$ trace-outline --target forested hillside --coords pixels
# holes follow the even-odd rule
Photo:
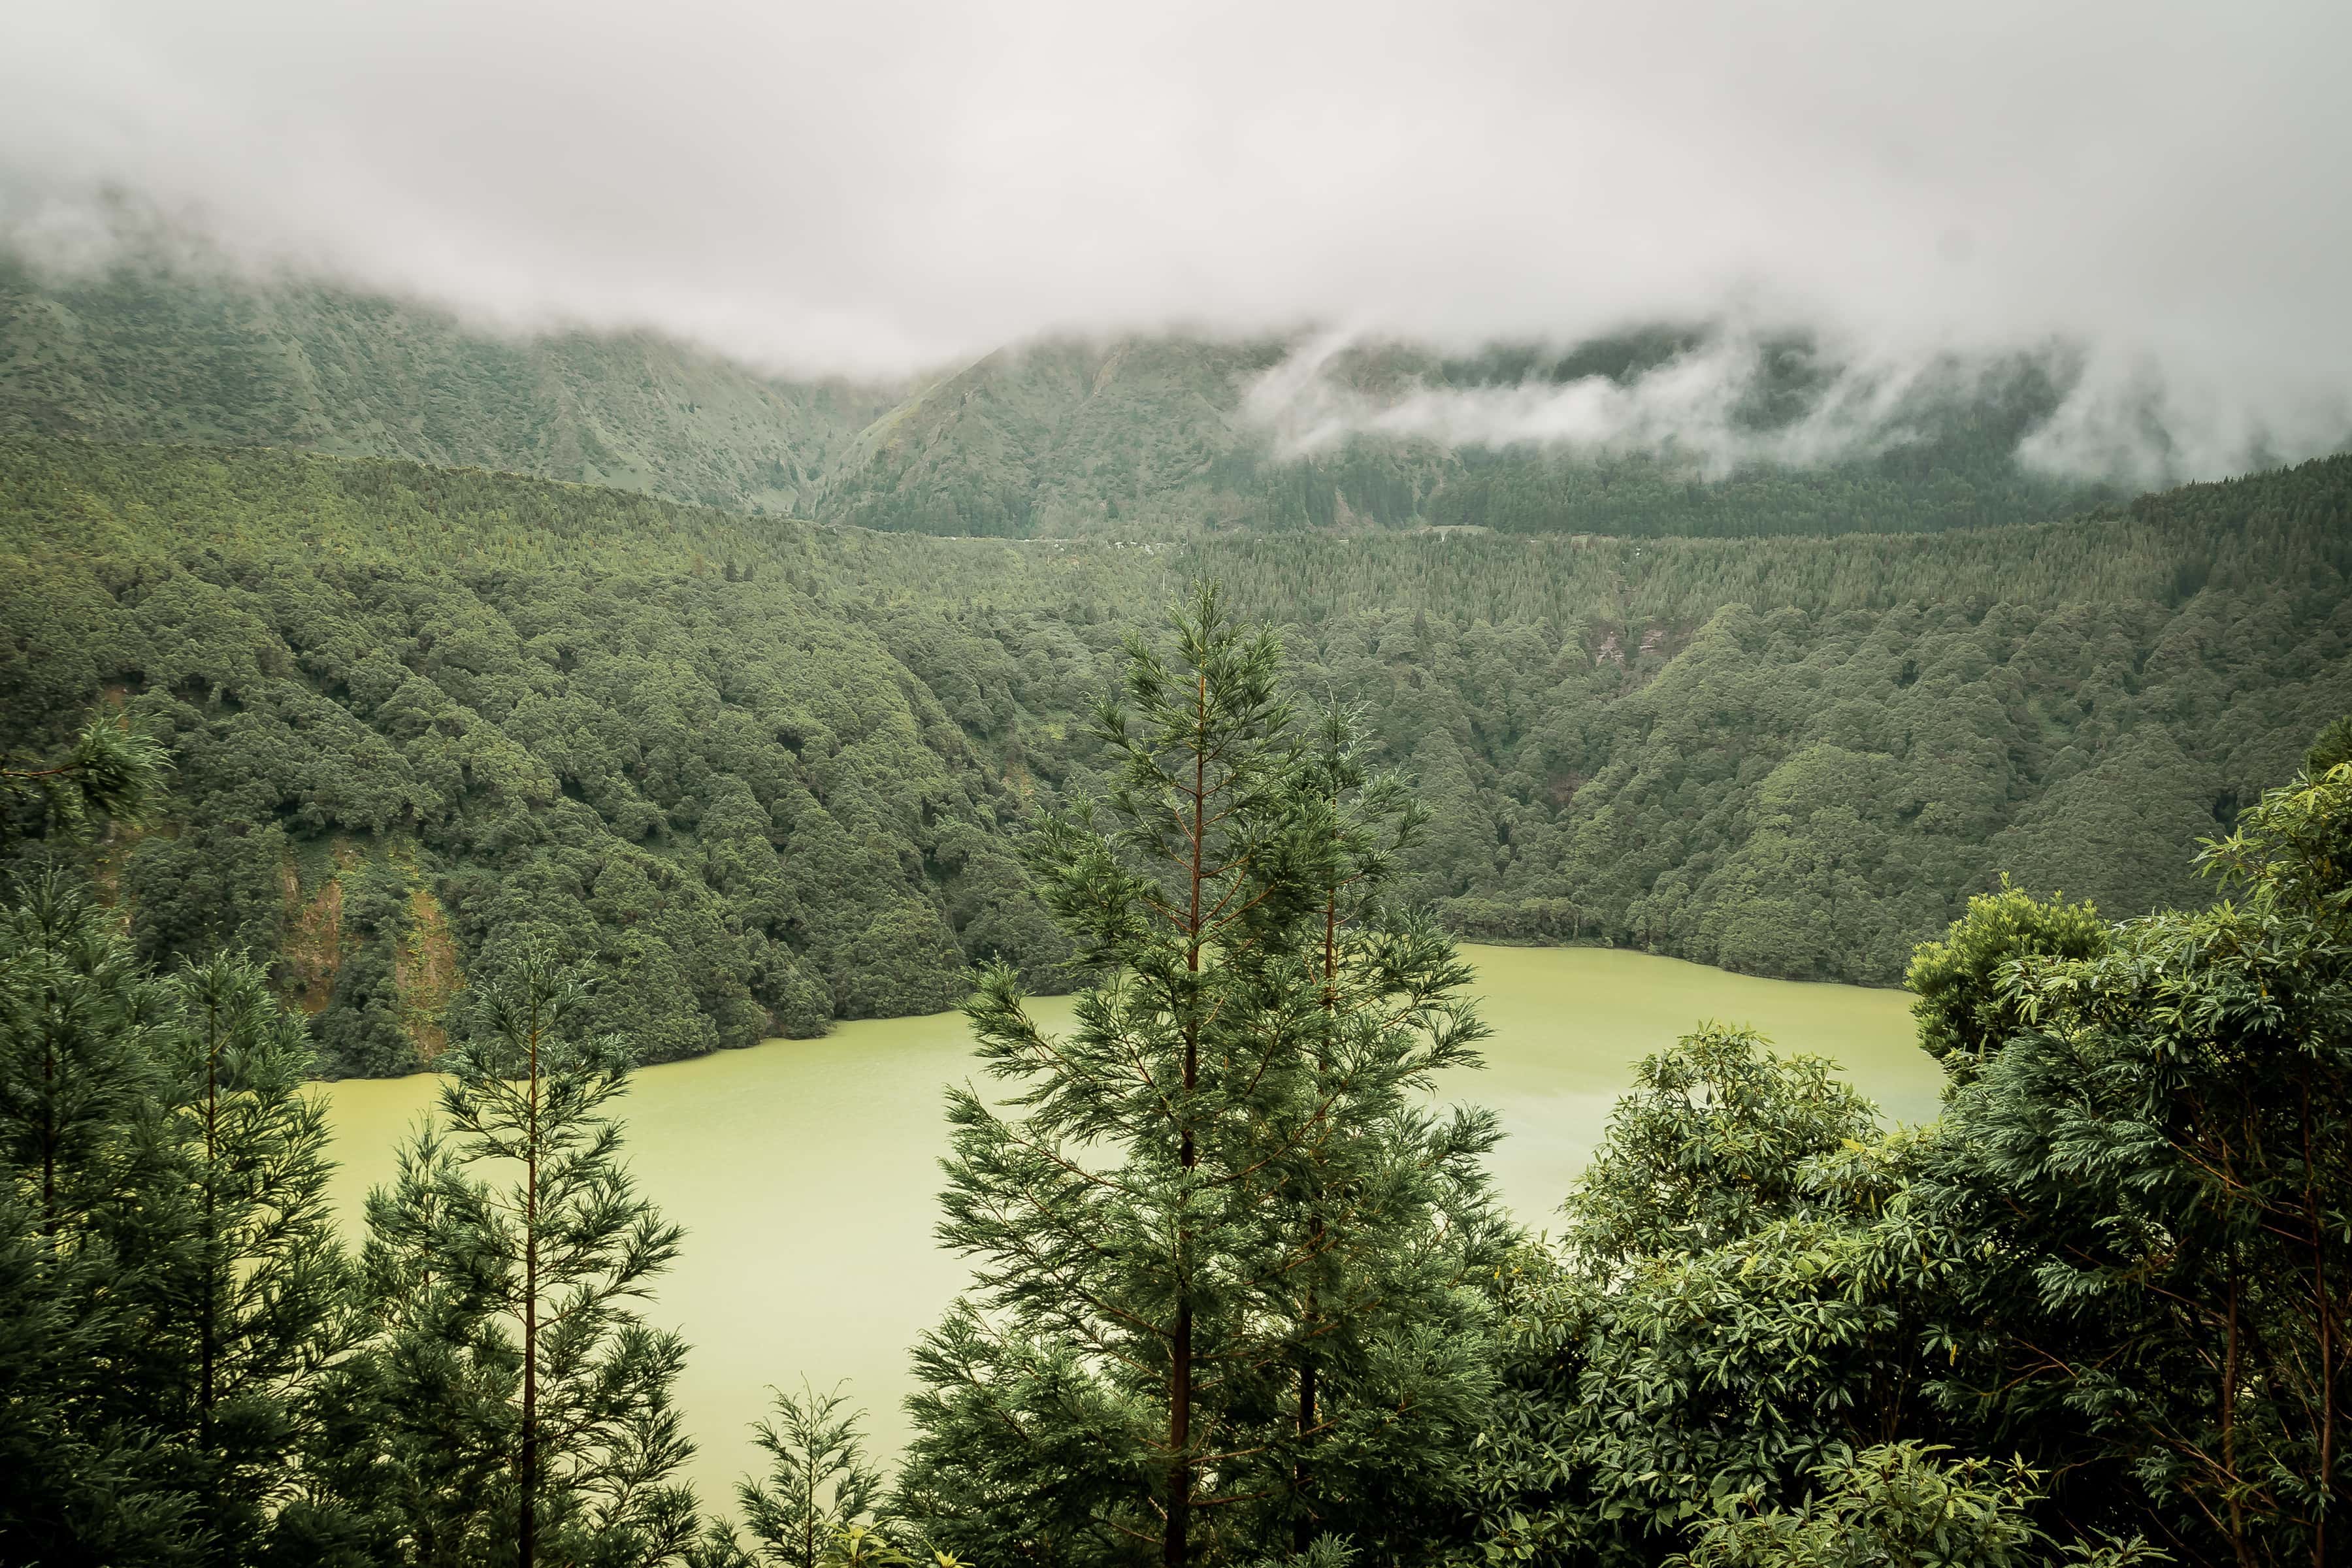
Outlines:
[[[1245,405],[1244,394],[1298,345],[1166,338],[1038,344],[997,354],[924,389],[863,433],[829,471],[814,515],[866,526],[956,534],[1167,538],[1211,528],[1355,532],[1415,527],[1489,528],[1499,531],[1712,536],[1932,531],[2050,519],[2102,497],[2099,488],[2025,474],[2012,458],[2018,441],[2057,405],[2056,366],[2027,362],[1913,392],[1887,419],[1901,434],[1876,451],[1796,468],[1756,460],[1717,473],[1696,455],[1582,452],[1536,444],[1449,444],[1405,434],[1360,433],[1291,453]],[[1456,359],[1395,345],[1367,345],[1334,355],[1323,374],[1376,410],[1420,390],[1556,389],[1592,376],[1621,387],[1709,342],[1704,332],[1650,331],[1555,351],[1504,349]],[[1733,422],[1757,436],[1787,429],[1816,408],[1837,365],[1793,338],[1763,353]]]
[[[2187,853],[2293,768],[2304,739],[2352,703],[2352,458],[2168,493],[2063,524],[1861,539],[1638,540],[1435,536],[1208,540],[1159,548],[932,539],[816,527],[482,472],[294,455],[21,439],[0,444],[0,747],[47,755],[102,700],[168,743],[178,767],[162,826],[106,854],[141,952],[161,960],[239,944],[275,957],[277,983],[310,1010],[335,1071],[394,1071],[464,1026],[448,996],[541,934],[629,977],[595,1005],[655,1059],[950,1002],[969,960],[1004,955],[1038,984],[1058,984],[1067,950],[1023,886],[1010,848],[1038,805],[1094,792],[1103,759],[1084,716],[1112,679],[1118,640],[1201,575],[1284,630],[1294,680],[1365,707],[1378,757],[1413,771],[1435,816],[1406,884],[1469,935],[1634,943],[1762,973],[1893,982],[1909,952],[2003,873],[2120,911],[2197,900]]]
[[[84,276],[47,276],[0,249],[0,433],[47,433],[117,440],[280,446],[484,468],[633,489],[713,506],[792,514],[802,508],[835,449],[891,401],[890,395],[839,384],[784,381],[651,334],[498,334],[425,306],[289,276],[254,285],[218,263],[144,261]]]
[[[104,270],[55,274],[0,251],[0,434],[70,435],[107,440],[276,446],[488,468],[630,489],[717,508],[941,534],[1171,539],[1219,529],[1357,531],[1448,525],[1523,532],[1717,535],[1929,531],[2056,518],[2104,497],[2098,488],[2026,474],[2012,458],[2018,441],[2056,406],[2063,364],[2028,360],[1924,384],[1881,415],[1885,430],[1843,459],[1792,468],[1755,460],[1719,473],[1698,455],[1580,454],[1533,445],[1448,444],[1404,435],[1361,435],[1293,455],[1247,394],[1300,342],[1178,335],[1032,344],[992,354],[904,390],[782,379],[649,334],[499,334],[425,306],[287,274],[252,281],[219,259],[188,258],[150,238]],[[1710,343],[1704,331],[1650,330],[1560,350],[1502,349],[1455,359],[1391,344],[1350,349],[1325,365],[1333,383],[1379,406],[1420,389],[1557,388],[1592,376],[1620,386]],[[1788,428],[1819,405],[1839,365],[1794,337],[1764,352],[1733,422],[1758,437]]]

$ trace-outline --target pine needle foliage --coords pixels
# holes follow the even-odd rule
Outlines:
[[[399,1149],[394,1180],[370,1192],[357,1296],[370,1340],[368,1352],[345,1369],[328,1398],[331,1412],[320,1449],[330,1491],[367,1521],[376,1560],[432,1568],[507,1559],[499,1548],[501,1525],[510,1521],[513,1407],[520,1384],[511,1342],[476,1301],[450,1255],[454,1233],[453,1195],[465,1183],[463,1169],[443,1130],[428,1120]]]
[[[371,1204],[377,1229],[370,1275],[401,1294],[386,1310],[411,1321],[389,1348],[399,1387],[445,1387],[457,1394],[440,1456],[428,1456],[442,1500],[460,1479],[496,1500],[496,1515],[468,1526],[502,1539],[447,1544],[457,1557],[539,1564],[658,1564],[682,1556],[695,1537],[693,1496],[673,1478],[692,1451],[668,1392],[686,1354],[682,1340],[645,1323],[638,1308],[677,1252],[682,1233],[640,1194],[621,1159],[622,1128],[609,1112],[627,1086],[629,1056],[619,1039],[570,1030],[584,992],[545,951],[532,950],[480,986],[478,1027],[451,1056],[439,1109],[446,1128],[414,1139],[394,1187]]]
[[[820,1394],[805,1384],[797,1394],[776,1390],[772,1415],[754,1425],[753,1437],[771,1463],[767,1476],[740,1482],[736,1495],[746,1529],[755,1542],[750,1560],[762,1568],[820,1568],[834,1552],[839,1536],[856,1526],[877,1527],[884,1483],[882,1474],[866,1457],[859,1424],[862,1415],[837,1389]]]
[[[329,1210],[326,1104],[304,1089],[312,1052],[303,1019],[281,1005],[260,968],[241,955],[221,955],[172,977],[177,1014],[162,1037],[163,1133],[176,1183],[142,1230],[173,1226],[169,1268],[153,1268],[136,1286],[156,1293],[155,1318],[174,1330],[162,1347],[179,1363],[178,1395],[189,1415],[206,1532],[221,1544],[263,1537],[271,1514],[292,1495],[310,1420],[308,1394],[320,1373],[352,1345],[347,1262]]]
[[[1361,714],[1330,705],[1318,712],[1294,782],[1285,876],[1303,888],[1304,915],[1293,942],[1317,1000],[1306,1035],[1306,1092],[1281,1130],[1286,1148],[1264,1210],[1278,1261],[1266,1315],[1283,1327],[1293,1427],[1273,1450],[1287,1469],[1283,1507],[1266,1510],[1270,1523],[1287,1514],[1291,1547],[1303,1553],[1328,1535],[1402,1558],[1444,1537],[1443,1517],[1462,1480],[1453,1463],[1468,1449],[1488,1391],[1485,1321],[1475,1296],[1460,1289],[1465,1271],[1491,1267],[1507,1247],[1512,1228],[1493,1205],[1481,1160],[1500,1135],[1491,1112],[1465,1108],[1433,1115],[1425,1105],[1439,1071],[1475,1067],[1486,1029],[1465,994],[1475,977],[1442,931],[1391,902],[1402,855],[1413,847],[1429,814],[1401,773],[1371,770]]]
[[[1462,1415],[1475,1378],[1448,1358],[1444,1317],[1415,1313],[1445,1293],[1437,1215],[1492,1130],[1475,1116],[1435,1124],[1406,1103],[1441,1068],[1469,1063],[1477,1026],[1454,992],[1466,974],[1427,926],[1381,918],[1367,894],[1408,811],[1398,785],[1363,791],[1343,742],[1318,756],[1278,688],[1279,645],[1235,626],[1214,588],[1202,586],[1172,617],[1170,653],[1129,639],[1122,700],[1103,704],[1096,726],[1114,764],[1101,806],[1048,818],[1029,851],[1038,894],[1100,982],[1078,997],[1072,1031],[1050,1036],[1030,1016],[1012,973],[992,969],[968,1006],[982,1063],[1015,1089],[1001,1106],[958,1089],[941,1239],[976,1258],[976,1287],[918,1351],[917,1424],[900,1506],[934,1542],[976,1562],[1228,1561],[1289,1544],[1313,1447],[1336,1494],[1378,1492],[1365,1476],[1398,1460],[1393,1426],[1350,1426],[1352,1394],[1379,1376],[1444,1386],[1430,1408]],[[1318,1410],[1305,1366],[1330,1358],[1332,1405]],[[1373,1273],[1426,1287],[1395,1300],[1361,1288]]]
[[[172,767],[166,752],[153,739],[108,718],[95,717],[86,723],[60,755],[15,756],[0,751],[0,845],[16,837],[49,835],[85,836],[101,818],[133,826],[153,809],[163,793]]]
[[[118,1245],[123,1210],[164,1186],[136,1133],[151,1121],[161,1080],[151,1050],[172,1014],[170,994],[138,965],[106,914],[60,875],[34,878],[19,904],[0,912],[0,1562],[89,1566],[129,1560],[163,1564],[197,1563],[198,1529],[173,1437],[169,1396],[142,1375],[153,1368],[149,1319]]]
[[[0,920],[0,1142],[23,1199],[40,1229],[62,1248],[72,1247],[83,1223],[118,1185],[126,1131],[157,1085],[149,1045],[168,1015],[169,997],[137,964],[102,911],[59,873],[35,878],[23,901]]]

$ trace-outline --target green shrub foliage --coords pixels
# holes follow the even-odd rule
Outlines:
[[[1505,1371],[1480,1476],[1489,1555],[1518,1561],[1654,1561],[1685,1551],[1692,1563],[2139,1561],[2281,1563],[2331,1560],[2352,1491],[2338,1425],[2352,1380],[2340,1325],[2351,1305],[2341,1215],[2352,1207],[2352,1026],[2344,971],[2352,916],[2352,764],[2334,764],[2260,796],[2202,856],[2230,897],[2207,909],[2100,924],[2086,908],[2005,890],[1981,899],[1913,964],[1923,1040],[1950,1075],[1945,1112],[1927,1127],[1886,1132],[1813,1061],[1770,1058],[1749,1037],[1706,1029],[1647,1065],[1576,1194],[1559,1245],[1525,1247],[1496,1279]]]

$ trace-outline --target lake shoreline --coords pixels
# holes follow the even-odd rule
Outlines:
[[[656,1284],[649,1320],[681,1331],[694,1348],[677,1394],[700,1450],[690,1473],[707,1495],[722,1497],[755,1458],[747,1426],[765,1413],[768,1387],[847,1381],[882,1457],[904,1441],[908,1352],[967,1279],[961,1260],[940,1250],[933,1237],[946,1141],[941,1087],[981,1078],[965,1019],[953,1012],[842,1023],[828,1036],[771,1041],[639,1068],[617,1110],[640,1190],[688,1232],[678,1266]],[[1507,1134],[1487,1163],[1504,1201],[1530,1230],[1546,1229],[1643,1057],[1707,1020],[1758,1028],[1780,1050],[1828,1056],[1894,1120],[1920,1121],[1937,1107],[1943,1075],[1916,1046],[1905,994],[1884,989],[1743,976],[1685,960],[1591,945],[1465,944],[1489,1028],[1483,1069],[1448,1073],[1436,1098],[1492,1107]],[[367,1188],[391,1176],[395,1145],[433,1106],[442,1074],[320,1081],[334,1131],[332,1203],[355,1242]],[[1045,1026],[1066,1027],[1073,1004],[1065,996],[1034,998]]]
[[[1758,974],[1655,950],[1594,942],[1549,940],[1536,938],[1484,937],[1457,943],[1466,953],[1486,948],[1537,952],[1565,951],[1619,953],[1683,964],[1740,979],[1799,985],[1828,985],[1854,990],[1909,995],[1903,984]],[[959,1017],[960,1008],[937,1013],[835,1019],[824,1034],[810,1036],[772,1035],[745,1045],[719,1047],[695,1056],[644,1064],[632,1070],[639,1072],[733,1054],[835,1037],[844,1027],[911,1020]],[[440,1070],[429,1066],[416,1072],[385,1076],[313,1077],[311,1083],[394,1082],[446,1077]],[[1037,992],[1026,994],[1031,1001],[1064,1001],[1076,992]]]

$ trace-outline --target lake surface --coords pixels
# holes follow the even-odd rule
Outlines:
[[[823,1040],[785,1041],[641,1070],[622,1107],[628,1156],[643,1191],[688,1230],[682,1261],[661,1282],[650,1318],[683,1331],[694,1349],[676,1393],[700,1449],[691,1473],[706,1505],[732,1509],[732,1483],[756,1458],[745,1428],[766,1410],[769,1386],[842,1382],[870,1412],[867,1429],[886,1456],[903,1440],[908,1348],[936,1321],[965,1275],[961,1261],[937,1249],[931,1236],[944,1143],[941,1086],[971,1076],[968,1037],[960,1015],[845,1023]],[[1923,1121],[1936,1112],[1941,1074],[1916,1045],[1904,992],[1754,979],[1648,954],[1593,949],[1470,946],[1491,1037],[1485,1070],[1452,1075],[1444,1095],[1495,1107],[1509,1134],[1492,1163],[1502,1191],[1524,1223],[1543,1227],[1601,1135],[1635,1063],[1706,1019],[1754,1026],[1781,1048],[1830,1057],[1895,1121]],[[436,1078],[332,1084],[337,1208],[355,1233],[365,1191],[391,1176],[395,1144],[435,1100]],[[1066,1024],[1067,1000],[1040,999],[1042,1018]]]

